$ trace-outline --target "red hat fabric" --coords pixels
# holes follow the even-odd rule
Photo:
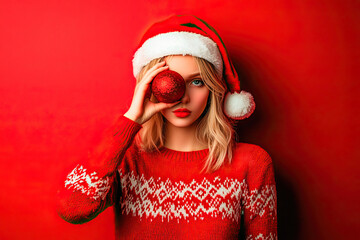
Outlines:
[[[229,57],[225,46],[222,40],[216,30],[203,20],[193,15],[173,15],[165,19],[153,24],[144,34],[134,55],[133,61],[133,73],[136,78],[140,70],[152,60],[161,57],[171,55],[190,55],[202,58],[213,64],[219,77],[224,79],[227,85],[228,92],[224,101],[224,113],[230,118],[238,120],[247,118],[252,114],[255,109],[255,103],[252,94],[240,90],[240,82],[236,71]]]

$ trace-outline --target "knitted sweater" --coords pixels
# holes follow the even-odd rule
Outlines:
[[[115,213],[115,228],[116,239],[239,239],[241,221],[244,223],[246,239],[267,240],[277,239],[277,204],[276,191],[272,161],[267,152],[257,145],[244,143],[237,143],[231,164],[225,165],[213,173],[199,173],[209,152],[209,149],[189,152],[181,152],[162,147],[159,152],[155,151],[150,153],[139,150],[133,142],[135,136],[141,128],[139,124],[121,115],[116,122],[117,129],[111,133],[85,161],[79,163],[67,176],[64,185],[58,190],[58,204],[57,209],[60,216],[70,223],[84,223],[94,218],[108,207],[113,205]]]

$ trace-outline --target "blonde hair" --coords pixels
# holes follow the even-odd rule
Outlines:
[[[210,92],[206,108],[203,113],[197,121],[196,135],[196,140],[208,146],[209,154],[201,171],[202,173],[205,169],[208,173],[214,172],[226,163],[226,158],[230,164],[231,163],[233,147],[235,143],[234,138],[234,130],[231,124],[232,122],[227,119],[223,112],[223,102],[226,91],[226,85],[224,80],[218,77],[213,64],[201,58],[193,56],[198,66],[202,80]],[[143,124],[143,127],[136,138],[136,142],[142,150],[150,152],[155,150],[158,151],[164,144],[164,119],[161,113],[157,112],[150,120]],[[154,59],[144,67],[143,67],[137,77],[137,82],[140,82],[146,72],[156,64],[164,60],[165,56],[160,58]],[[156,102],[156,100],[153,95],[150,100]],[[171,58],[172,55],[166,56]]]

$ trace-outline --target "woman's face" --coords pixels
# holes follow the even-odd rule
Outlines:
[[[165,59],[166,63],[169,67],[169,69],[177,72],[184,78],[186,85],[186,89],[185,94],[180,103],[171,108],[166,109],[161,112],[167,121],[167,124],[171,124],[177,127],[189,127],[200,117],[204,110],[207,104],[209,94],[209,90],[204,84],[200,76],[200,72],[195,60],[192,56],[187,55],[185,56],[181,55],[177,55],[170,58],[166,57]]]

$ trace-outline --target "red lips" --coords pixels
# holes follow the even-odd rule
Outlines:
[[[173,112],[176,116],[181,118],[189,116],[191,113],[191,111],[185,108],[180,108],[173,111]]]

